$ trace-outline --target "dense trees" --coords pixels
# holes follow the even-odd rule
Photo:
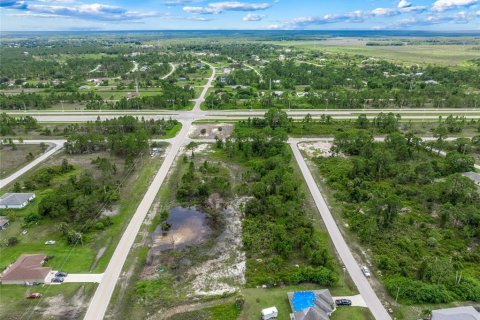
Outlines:
[[[15,129],[23,128],[25,132],[32,130],[37,128],[37,120],[31,116],[19,117],[14,117],[10,116],[3,112],[0,116],[0,136],[9,135],[15,135]]]
[[[305,213],[304,201],[305,197],[301,187],[301,181],[292,174],[291,155],[286,141],[287,136],[284,128],[291,123],[284,112],[274,109],[267,111],[264,119],[254,119],[237,126],[232,136],[221,145],[227,155],[245,164],[246,170],[243,176],[243,181],[249,188],[249,194],[254,197],[245,204],[245,217],[243,221],[243,240],[247,255],[247,283],[253,286],[262,284],[277,285],[281,283],[290,283],[313,282],[323,285],[331,286],[338,280],[334,270],[334,262],[325,245]],[[292,265],[293,261],[299,265],[298,269]]]
[[[75,125],[65,128],[65,133],[69,135],[65,147],[66,152],[71,154],[86,153],[90,153],[98,151],[109,151],[116,155],[125,159],[127,164],[131,164],[134,158],[146,150],[150,138],[155,135],[160,135],[164,134],[179,123],[175,120],[139,120],[131,116],[125,116],[117,118],[103,121],[99,120],[88,123],[84,126]]]
[[[337,156],[316,159],[322,174],[327,180],[327,184],[336,191],[334,196],[350,227],[366,245],[371,248],[376,267],[383,273],[386,287],[392,295],[398,295],[401,300],[411,303],[436,303],[457,300],[478,300],[480,296],[480,275],[477,269],[480,253],[477,249],[480,239],[480,194],[474,182],[458,173],[473,170],[473,160],[470,154],[451,151],[443,158],[430,153],[423,142],[412,134],[402,134],[396,131],[387,135],[384,142],[374,142],[370,134],[362,130],[353,130],[337,134],[332,149]],[[363,119],[356,122],[364,127],[367,122]],[[463,150],[463,144],[459,143],[459,150]]]

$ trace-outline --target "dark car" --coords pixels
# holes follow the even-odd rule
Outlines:
[[[347,299],[338,299],[334,301],[337,306],[351,306],[352,303],[351,300]]]
[[[57,272],[55,275],[55,277],[63,277],[63,278],[67,276],[68,274],[64,272]]]
[[[54,283],[62,283],[64,282],[64,278],[60,277],[56,277],[52,278],[51,282]]]

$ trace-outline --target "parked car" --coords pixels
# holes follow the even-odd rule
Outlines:
[[[62,283],[64,282],[64,278],[62,277],[55,277],[51,279],[51,282],[54,283]]]
[[[337,306],[351,306],[352,303],[351,300],[347,299],[338,299],[334,301]]]
[[[52,245],[56,244],[56,241],[52,240],[49,240],[45,242],[45,245]]]
[[[69,273],[61,272],[57,272],[55,275],[55,277],[61,277],[63,278],[67,276],[68,274]]]
[[[363,273],[365,276],[366,277],[371,277],[371,274],[368,268],[369,267],[363,266],[362,265],[361,269]]]
[[[31,293],[25,298],[30,299],[37,299],[42,297],[42,294],[38,293]]]

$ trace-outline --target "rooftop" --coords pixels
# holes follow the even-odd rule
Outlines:
[[[288,296],[293,313],[294,320],[328,320],[330,315],[334,310],[333,306],[334,302],[332,297],[328,289],[322,290],[305,291],[293,292],[289,292]]]
[[[434,310],[432,312],[432,320],[480,320],[480,313],[476,309],[471,306],[464,307],[460,307],[444,309]]]
[[[35,194],[33,193],[7,193],[0,197],[0,206],[18,206],[22,205],[26,202],[28,202],[31,198],[35,196]]]
[[[12,265],[5,270],[1,278],[2,281],[26,281],[36,279],[44,280],[51,270],[51,268],[43,267],[43,264],[47,256],[44,254],[22,254]]]

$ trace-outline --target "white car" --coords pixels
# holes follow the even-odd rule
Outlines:
[[[52,245],[56,244],[56,241],[52,240],[49,240],[45,242],[45,245]]]
[[[363,273],[365,276],[365,277],[369,278],[367,277],[371,277],[371,274],[367,266],[362,266],[361,269]]]

